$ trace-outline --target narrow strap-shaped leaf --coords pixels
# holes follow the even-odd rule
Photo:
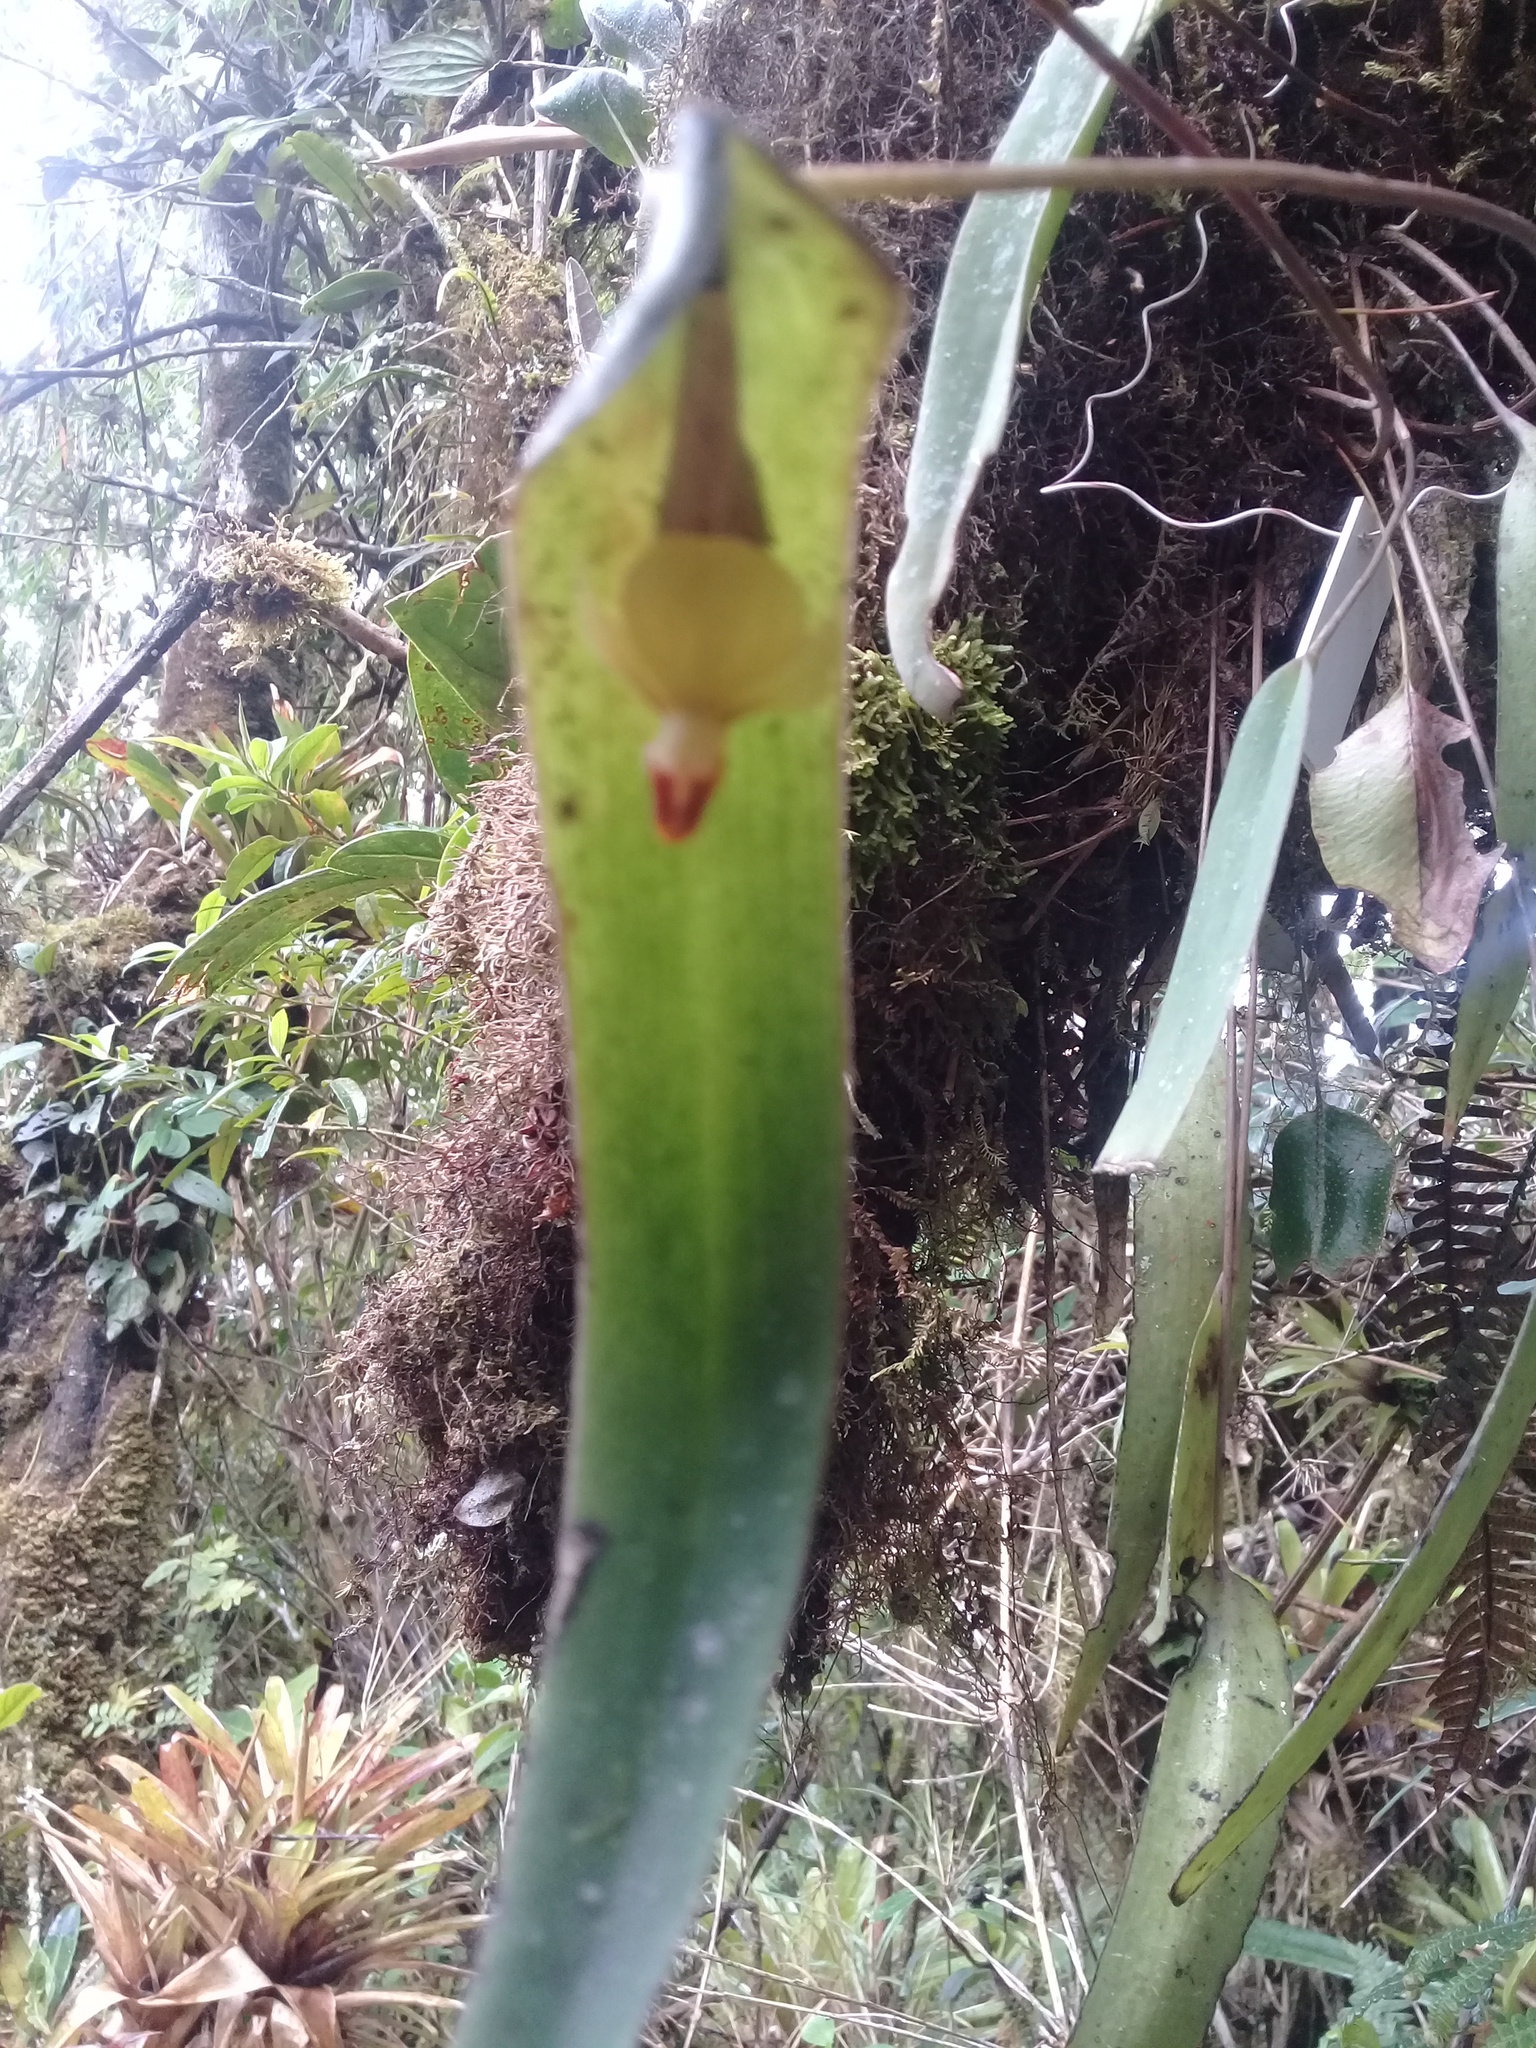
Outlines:
[[[684,115],[651,264],[585,372],[545,423],[516,491],[510,551],[514,630],[561,931],[571,1036],[583,1238],[575,1388],[554,1613],[500,1899],[458,2048],[629,2048],[686,1923],[783,1644],[805,1548],[825,1439],[840,1331],[846,1152],[843,822],[840,733],[853,493],[862,438],[899,309],[895,282],[866,248],[711,113]]]
[[[1536,1402],[1536,1308],[1528,1310],[1493,1395],[1474,1434],[1415,1549],[1377,1605],[1341,1665],[1305,1717],[1279,1747],[1245,1795],[1185,1866],[1172,1888],[1175,1901],[1189,1898],[1259,1825],[1275,1813],[1389,1667],[1406,1638],[1420,1622],[1458,1562],[1519,1447]]]
[[[1000,443],[1014,394],[1016,366],[1024,323],[1072,196],[1064,190],[1015,196],[981,195],[972,201],[957,238],[936,317],[906,488],[906,532],[887,587],[887,623],[892,654],[904,685],[920,705],[941,717],[951,714],[959,698],[959,681],[931,652],[931,617],[952,573],[956,536],[983,468]],[[1027,91],[994,154],[995,163],[1022,163],[1091,153],[1113,98],[1113,84],[1090,57],[1058,33],[1039,60]],[[1168,0],[1104,0],[1079,12],[1082,21],[1119,57],[1132,56]]]
[[[1062,1714],[1055,1745],[1063,1749],[1133,1620],[1150,1584],[1164,1538],[1190,1356],[1208,1304],[1219,1285],[1223,1262],[1226,1110],[1225,1047],[1218,1047],[1168,1149],[1164,1171],[1140,1184],[1134,1209],[1134,1305],[1108,1540],[1114,1571],[1097,1624],[1086,1634]]]
[[[1495,823],[1511,854],[1529,860],[1536,851],[1536,429],[1512,415],[1504,422],[1517,441],[1519,455],[1500,507],[1496,573],[1498,653],[1498,687],[1495,768]]]
[[[1457,1009],[1455,1036],[1449,1067],[1443,1133],[1446,1144],[1454,1142],[1459,1123],[1497,1050],[1500,1041],[1517,1008],[1529,974],[1528,939],[1516,882],[1513,878],[1487,898],[1466,961],[1464,985]]]
[[[1267,1600],[1254,1585],[1226,1569],[1200,1573],[1188,1595],[1205,1617],[1197,1654],[1170,1692],[1130,1869],[1068,2048],[1191,2048],[1203,2040],[1227,1973],[1238,1956],[1273,1857],[1279,1822],[1255,1834],[1199,1900],[1182,1908],[1170,1902],[1169,1883],[1211,1808],[1223,1802],[1291,1721],[1292,1697],[1284,1639]]]
[[[1125,1172],[1155,1165],[1163,1156],[1219,1038],[1262,917],[1295,790],[1310,713],[1311,669],[1305,661],[1289,663],[1265,680],[1238,730],[1173,966],[1140,1075],[1096,1165],[1100,1172]]]

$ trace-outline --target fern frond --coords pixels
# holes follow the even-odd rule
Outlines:
[[[1457,1768],[1473,1770],[1481,1765],[1488,1740],[1488,1716],[1499,1698],[1536,1668],[1536,1502],[1525,1479],[1536,1460],[1536,1432],[1532,1430],[1457,1569],[1458,1586],[1440,1669],[1430,1690],[1430,1708],[1442,1722],[1432,1758],[1437,1786],[1442,1788]]]
[[[1476,1950],[1479,1956],[1494,1952],[1495,1968],[1536,1935],[1536,1909],[1526,1909],[1509,1916],[1444,1931],[1415,1946],[1401,1967],[1404,1987],[1409,1997],[1419,1998],[1431,1984],[1453,1970],[1459,1959]]]

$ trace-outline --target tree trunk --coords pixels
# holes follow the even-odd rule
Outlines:
[[[161,1352],[134,1328],[109,1341],[99,1305],[88,1300],[82,1274],[57,1269],[58,1238],[44,1226],[44,1202],[25,1198],[30,1161],[0,1151],[0,1685],[31,1681],[44,1689],[18,1732],[0,1738],[0,1811],[24,1791],[42,1791],[62,1805],[91,1792],[93,1750],[81,1731],[88,1708],[132,1675],[149,1617],[143,1581],[169,1547],[176,1474],[175,1397],[161,1381]],[[217,304],[260,317],[272,345],[232,347],[208,357],[203,380],[203,480],[208,512],[194,540],[194,567],[218,547],[224,526],[270,527],[292,489],[291,360],[270,318],[267,242],[253,207],[213,213],[207,268],[219,279]],[[137,899],[65,928],[46,976],[16,968],[0,980],[0,1042],[60,1034],[81,1017],[130,1019],[142,1009],[150,977],[126,962],[147,940],[184,937],[199,888],[194,877],[180,876],[156,909]],[[225,652],[218,622],[202,618],[169,650],[158,708],[158,730],[189,737],[216,729],[273,734],[272,675],[265,666]],[[0,1843],[0,1918],[29,1910],[27,1846],[17,1836]],[[50,1052],[45,1072],[62,1100],[70,1064]],[[33,1172],[34,1187],[54,1177],[47,1165]],[[29,1904],[36,1906],[35,1854]]]

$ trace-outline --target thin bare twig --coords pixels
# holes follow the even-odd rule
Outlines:
[[[809,166],[795,174],[804,187],[830,203],[875,200],[916,203],[964,199],[982,194],[1064,189],[1080,192],[1206,191],[1285,194],[1323,198],[1367,208],[1407,208],[1461,220],[1513,241],[1536,257],[1536,224],[1494,203],[1449,188],[1347,172],[1281,159],[1237,159],[1211,155],[1178,155],[1166,157],[1088,157],[1015,164],[968,160],[895,164],[832,163]]]
[[[0,793],[0,836],[7,832],[64,765],[79,751],[127,696],[210,605],[213,589],[206,577],[189,578],[149,632],[78,711],[68,718]]]

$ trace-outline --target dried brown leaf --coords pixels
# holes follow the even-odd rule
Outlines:
[[[1444,759],[1444,749],[1467,737],[1467,727],[1407,688],[1341,744],[1332,762],[1311,779],[1311,813],[1314,832],[1329,873],[1341,888],[1361,888],[1388,905],[1396,939],[1432,972],[1447,973],[1463,956],[1471,938],[1479,900],[1497,856],[1480,852],[1467,826],[1461,776]]]

